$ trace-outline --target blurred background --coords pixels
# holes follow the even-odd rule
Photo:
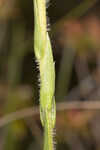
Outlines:
[[[56,72],[56,83],[55,94],[57,106],[56,134],[55,138],[57,150],[100,150],[100,0],[69,0],[71,1],[63,0],[62,1],[56,0],[51,0],[48,5],[47,12],[49,23],[50,21],[49,33],[52,45]],[[38,83],[39,73],[38,66],[34,54],[34,45],[33,41],[34,27],[34,21],[33,4],[32,0],[29,1],[25,0],[0,0],[0,150],[42,150],[43,144],[43,129],[39,117],[39,111],[38,107],[39,103],[39,81]]]

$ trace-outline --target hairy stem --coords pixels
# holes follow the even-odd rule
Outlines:
[[[34,7],[35,23],[34,42],[34,47],[35,55],[39,65],[40,77],[40,117],[42,125],[44,128],[44,150],[54,150],[53,141],[53,137],[52,135],[54,126],[55,126],[56,113],[55,101],[54,97],[55,85],[55,69],[53,59],[52,50],[50,41],[49,36],[46,30],[46,1],[44,0],[34,0]]]
[[[54,150],[54,146],[53,137],[53,132],[52,123],[49,122],[51,121],[47,119],[47,121],[44,128],[45,132],[44,133],[44,150]],[[48,117],[50,117],[49,115]]]

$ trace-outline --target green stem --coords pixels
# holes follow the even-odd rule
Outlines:
[[[44,0],[34,0],[34,7],[35,23],[34,42],[34,47],[35,55],[39,65],[40,77],[40,116],[41,121],[42,125],[44,128],[44,150],[54,150],[53,139],[52,132],[53,134],[53,129],[55,125],[56,113],[55,101],[54,97],[55,85],[55,69],[53,59],[52,50],[50,41],[49,36],[46,30],[46,1]]]
[[[54,150],[54,146],[53,137],[53,132],[52,123],[49,122],[51,121],[47,119],[47,121],[44,127],[44,131],[45,129],[44,134],[44,150]],[[49,115],[48,117],[50,117]]]
[[[34,41],[34,46],[35,54],[37,58],[38,59],[39,59],[44,56],[46,44],[46,37],[47,39],[46,35],[47,37],[46,30],[46,13],[45,0],[33,0],[34,2],[34,11],[35,25],[34,38],[35,36]]]

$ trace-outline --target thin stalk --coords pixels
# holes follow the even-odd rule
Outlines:
[[[46,122],[44,129],[45,127],[44,140],[44,150],[53,150],[54,148],[54,143],[52,139],[53,135],[52,137],[53,134],[52,123],[48,122],[51,121],[47,119],[47,124]],[[48,117],[50,117],[49,115]]]
[[[40,115],[41,122],[44,129],[44,150],[54,150],[53,137],[53,130],[55,125],[56,113],[55,101],[54,97],[55,85],[55,69],[53,59],[52,50],[50,41],[49,36],[47,32],[46,23],[46,1],[44,0],[34,0],[34,12],[35,22],[34,41],[34,49],[36,58],[39,66],[40,76]]]

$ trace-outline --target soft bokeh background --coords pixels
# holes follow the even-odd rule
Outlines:
[[[56,71],[56,89],[55,94],[57,106],[57,113],[56,134],[55,138],[57,150],[100,150],[100,4],[99,0],[69,0],[71,1],[63,0],[51,0],[47,10],[50,24],[50,30],[49,32],[52,45]],[[39,72],[34,53],[33,32],[34,34],[34,21],[33,4],[32,0],[0,0],[0,150],[42,150],[43,144],[43,130],[40,122],[38,104],[39,106],[39,84],[38,80],[39,76]]]

